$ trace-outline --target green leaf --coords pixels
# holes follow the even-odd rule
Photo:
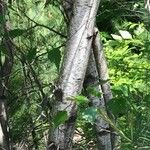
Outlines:
[[[128,97],[129,95],[129,87],[125,84],[124,84],[120,87],[121,89],[121,90],[124,95],[124,96]]]
[[[35,59],[37,50],[36,46],[35,48],[30,49],[27,54],[26,59],[30,62],[34,61],[32,60]]]
[[[10,30],[8,33],[9,37],[14,38],[15,38],[22,35],[22,34],[26,32],[26,30],[22,29],[13,29],[15,30]],[[5,32],[4,37],[7,37],[7,33],[6,34]]]
[[[144,100],[147,105],[147,107],[150,107],[150,94],[146,95],[145,94]]]
[[[61,59],[61,53],[59,49],[60,48],[56,48],[52,49],[52,50],[48,52],[48,58],[51,62],[55,64],[58,70],[59,70],[60,63]]]
[[[127,31],[119,30],[119,32],[123,39],[132,39],[132,35]]]
[[[125,84],[121,84],[121,85],[113,87],[113,89],[112,89],[116,96],[117,95],[124,97],[128,97],[129,96],[130,88],[129,90],[129,85]]]
[[[96,97],[100,97],[102,93],[99,91],[99,88],[98,90],[94,87],[93,86],[89,86],[88,88],[87,86],[87,90],[86,88],[87,92],[88,92],[92,95]]]
[[[45,4],[45,8],[50,4],[53,2],[50,0],[46,0],[44,6]]]
[[[115,116],[121,116],[126,114],[127,110],[128,110],[127,105],[126,99],[120,98],[113,98],[112,100],[107,103],[107,109],[112,112]]]
[[[55,116],[53,121],[54,125],[55,129],[56,128],[61,124],[65,123],[65,122],[68,118],[67,111],[60,111],[58,112],[57,112],[56,116]]]
[[[78,105],[87,104],[89,101],[87,97],[80,95],[76,96],[75,95],[74,99],[77,103]]]
[[[114,38],[113,39],[121,41],[122,39],[122,37],[114,34],[112,34],[110,35]]]
[[[8,53],[4,45],[0,45],[0,52],[6,55],[8,55]]]
[[[88,122],[92,123],[93,124],[96,118],[97,114],[97,109],[93,107],[89,107],[91,108],[87,108],[82,114],[82,118],[86,120]]]
[[[4,16],[2,15],[0,15],[0,24],[3,22],[4,18]]]
[[[145,96],[144,100],[149,101],[150,101],[150,94],[149,94]]]

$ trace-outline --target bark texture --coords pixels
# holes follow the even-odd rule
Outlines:
[[[110,87],[109,79],[107,63],[104,52],[102,43],[99,35],[97,34],[96,35],[93,41],[93,50],[96,66],[98,74],[99,80],[101,87],[102,94],[103,94],[104,104],[106,107],[106,105],[113,97],[111,90],[111,85]],[[109,131],[111,136],[111,149],[114,149],[117,143],[117,135],[116,135],[111,127],[109,127],[107,131]],[[113,120],[111,113],[109,111],[107,112],[109,117]],[[96,27],[95,29],[95,33],[99,33],[98,32],[98,30]]]
[[[106,103],[113,98],[110,85],[108,81],[109,80],[108,69],[106,60],[105,55],[103,50],[103,46],[99,35],[98,34],[98,30],[96,27],[95,30],[96,35],[93,41],[93,51],[96,64],[97,69],[100,82],[103,94],[103,95],[105,102]]]
[[[91,100],[92,104],[95,108],[105,108],[106,104],[105,102],[109,101],[112,97],[112,94],[110,88],[110,84],[106,81],[104,85],[103,83],[100,87],[99,85],[101,81],[102,80],[108,80],[108,70],[106,61],[102,46],[102,44],[100,38],[98,34],[98,31],[95,27],[95,38],[93,39],[93,43],[92,47],[94,48],[94,55],[92,51],[90,57],[87,70],[86,74],[86,77],[84,81],[84,86],[86,87],[91,86],[95,86],[95,89],[102,92],[102,88],[103,90],[103,94],[101,98],[96,97],[88,94],[89,99]],[[113,141],[112,143],[113,138],[112,138],[110,129],[109,124],[104,121],[103,119],[98,116],[95,122],[95,124],[97,135],[97,141],[98,149],[101,150],[101,149],[105,150],[109,150],[113,149],[112,145]],[[63,1],[63,7],[68,20],[67,24],[69,24],[69,20],[71,20],[73,14],[72,11],[73,4],[73,0],[65,0],[67,1]],[[94,56],[95,53],[95,58]],[[96,58],[96,63],[95,61]]]
[[[146,0],[145,3],[145,7],[148,11],[150,14],[150,0]]]
[[[8,83],[9,78],[11,71],[13,63],[13,48],[11,40],[8,35],[9,28],[8,27],[7,22],[5,19],[6,11],[7,7],[5,1],[1,0],[0,1],[0,15],[3,18],[0,26],[1,28],[2,33],[6,35],[2,38],[1,45],[5,50],[7,54],[6,56],[5,54],[5,60],[2,64],[2,62],[0,62],[0,148],[3,149],[8,150],[10,149],[9,142],[8,126],[7,121],[7,106],[6,102],[7,98],[6,94],[6,90]]]
[[[109,124],[105,121],[98,115],[96,118],[95,123],[96,132],[97,138],[97,144],[98,150],[112,150],[113,148],[112,149],[111,133]],[[99,80],[99,76],[97,71],[96,64],[94,57],[93,51],[92,51],[88,66],[86,76],[84,83],[85,88],[90,87],[95,87],[93,88],[97,91],[102,92]],[[105,109],[105,103],[103,95],[101,97],[97,97],[91,94],[87,93],[87,95],[91,102],[93,107],[97,108],[101,108]]]
[[[60,79],[58,84],[59,86],[59,91],[61,91],[61,94],[60,99],[57,99],[57,103],[55,109],[56,111],[66,110],[68,114],[69,118],[66,122],[66,123],[61,125],[51,133],[50,142],[51,143],[52,143],[55,148],[51,148],[49,144],[49,149],[53,149],[57,148],[63,150],[71,150],[72,148],[72,140],[74,132],[74,128],[75,124],[77,107],[75,103],[72,99],[72,97],[77,95],[81,93],[83,83],[90,54],[93,36],[93,34],[95,23],[95,19],[99,4],[99,0],[77,0],[74,2],[73,9],[73,13],[71,21],[69,27],[69,31],[68,40],[65,53]]]

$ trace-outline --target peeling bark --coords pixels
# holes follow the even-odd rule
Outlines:
[[[69,33],[68,40],[65,53],[61,74],[58,84],[62,92],[62,98],[58,99],[57,100],[57,105],[55,106],[55,110],[59,111],[64,110],[66,110],[68,114],[69,118],[66,122],[66,123],[61,125],[51,133],[50,142],[56,148],[49,147],[49,149],[53,149],[57,148],[63,150],[71,150],[72,148],[72,140],[74,132],[75,124],[76,117],[77,107],[75,103],[72,99],[72,97],[77,95],[81,92],[84,79],[91,49],[93,34],[95,23],[95,19],[97,11],[99,4],[99,0],[76,0],[74,3],[73,10],[73,14],[70,25],[69,26]]]

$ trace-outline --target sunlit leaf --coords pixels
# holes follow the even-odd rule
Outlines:
[[[90,102],[89,101],[87,97],[80,95],[76,96],[75,95],[74,99],[77,103],[78,105],[86,103]]]
[[[118,35],[112,34],[110,35],[114,38],[112,39],[118,40],[122,40],[122,37]]]
[[[132,39],[132,35],[127,31],[119,30],[119,32],[123,39]]]

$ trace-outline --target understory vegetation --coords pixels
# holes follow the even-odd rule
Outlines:
[[[74,98],[78,107],[77,118],[73,141],[73,150],[97,150],[96,132],[94,126],[96,117],[100,116],[111,126],[118,137],[116,149],[125,150],[150,150],[150,59],[150,11],[143,0],[101,0],[96,19],[96,25],[99,31],[98,34],[102,41],[109,72],[109,80],[113,96],[112,100],[106,104],[106,109],[96,108],[92,106],[87,94],[88,93],[96,97],[100,97],[103,93],[96,90],[94,86],[90,86],[83,88],[82,93]],[[9,23],[10,30],[8,32],[9,36],[12,40],[12,44],[14,48],[13,67],[9,76],[8,84],[6,86],[2,84],[5,87],[7,99],[7,110],[10,144],[13,149],[29,149],[42,150],[46,149],[47,142],[49,137],[49,130],[53,127],[55,128],[66,121],[68,117],[65,111],[61,111],[53,117],[53,107],[55,104],[55,96],[62,93],[55,93],[56,86],[61,69],[67,39],[68,23],[60,0],[48,0],[44,1],[36,0],[10,0],[7,4],[7,10],[5,18]],[[0,68],[4,65],[8,55],[2,43],[0,46]],[[0,38],[1,44],[6,34],[1,29],[0,34]],[[3,16],[0,14],[0,22],[2,25]],[[105,112],[107,111],[111,112],[111,117]],[[0,81],[3,82],[1,77]]]

